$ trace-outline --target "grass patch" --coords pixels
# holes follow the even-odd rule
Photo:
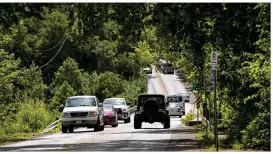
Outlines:
[[[212,130],[208,128],[206,130],[206,127],[204,123],[201,126],[201,130],[199,131],[195,134],[198,139],[202,140],[202,144],[201,148],[205,151],[216,151],[215,143],[214,134],[213,130]],[[225,148],[224,144],[225,138],[221,137],[218,136],[218,149],[219,151],[223,151]]]
[[[192,113],[187,113],[184,118],[181,118],[182,125],[183,124],[188,125],[188,123],[189,121],[194,119],[195,117],[196,116]]]
[[[204,122],[201,126],[201,130],[196,132],[195,137],[201,140],[202,140],[202,147],[201,145],[202,151],[216,151],[214,135],[213,129],[208,129],[207,131]],[[242,145],[239,141],[232,141],[228,139],[226,135],[219,135],[220,134],[222,134],[219,131],[218,133],[218,150],[221,151],[249,151],[249,149],[244,149]],[[223,133],[225,132],[221,132]]]
[[[23,141],[28,140],[38,135],[37,133],[17,133],[15,134],[0,136],[0,145],[4,145],[9,143]]]

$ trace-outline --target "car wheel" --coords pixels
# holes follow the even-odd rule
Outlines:
[[[128,118],[128,123],[132,122],[131,121],[131,117]]]
[[[62,125],[62,133],[67,133],[67,127],[66,127]]]
[[[118,126],[118,122],[115,122],[117,123],[111,126],[113,127],[117,127]]]
[[[100,131],[103,131],[104,129],[104,125],[105,127],[104,123],[101,127],[100,125]]]
[[[95,132],[100,131],[101,127],[100,129],[100,120],[98,118],[97,123],[94,127],[94,130]]]
[[[100,125],[100,131],[103,131],[105,126],[104,121],[104,117],[102,123],[103,121],[103,125]]]
[[[140,119],[138,118],[134,118],[134,129],[140,129],[142,127],[142,123]]]
[[[171,128],[170,127],[170,116],[167,116],[169,117],[165,120],[164,124],[163,124],[165,129]]]
[[[74,129],[72,126],[70,127],[69,128],[69,133],[73,133]]]

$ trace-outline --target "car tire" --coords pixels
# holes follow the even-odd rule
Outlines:
[[[141,129],[142,125],[142,123],[140,119],[139,118],[135,118],[134,121],[134,129]]]
[[[170,116],[168,116],[168,117],[165,121],[163,125],[164,125],[164,129],[169,129],[170,127]]]
[[[98,118],[97,123],[96,125],[95,123],[94,130],[96,132],[101,130],[100,125],[100,120]]]
[[[67,127],[66,127],[62,125],[62,133],[67,133]]]
[[[72,127],[69,127],[69,133],[73,133],[74,131],[74,127],[70,126]]]
[[[131,121],[131,117],[128,118],[128,123],[132,122]]]
[[[126,119],[125,118],[124,123],[128,123],[127,120],[129,119]]]
[[[118,127],[118,122],[117,120],[116,124],[112,125],[112,127]]]
[[[100,125],[100,131],[104,131],[105,124],[104,126],[104,123],[101,127]]]

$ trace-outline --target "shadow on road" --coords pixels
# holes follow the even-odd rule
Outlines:
[[[152,75],[147,75],[148,77],[148,79],[153,79],[158,78],[156,76]]]
[[[193,134],[195,131],[195,129],[180,129],[182,128],[176,129],[172,129],[156,128],[143,128],[139,129],[135,131],[126,132],[112,133],[110,134],[124,134],[128,133],[141,134],[159,134],[157,135],[164,134]]]
[[[106,141],[99,143],[89,143],[67,144],[54,144],[54,143],[39,145],[20,146],[18,147],[10,147],[6,148],[0,147],[0,151],[11,151],[15,150],[30,151],[57,151],[57,149],[63,149],[60,151],[93,151],[91,152],[98,151],[179,151],[192,150],[196,150],[200,149],[202,143],[198,140],[192,139],[185,139],[173,140],[165,139],[161,139],[159,140],[122,140]],[[90,138],[90,141],[95,140]]]

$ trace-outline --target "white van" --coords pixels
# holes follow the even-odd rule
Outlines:
[[[172,105],[171,104],[175,103],[175,104],[177,103],[179,107],[180,110],[176,110],[178,111],[175,113],[169,112],[171,116],[172,115],[178,115],[180,117],[180,115],[177,113],[181,113],[182,114],[181,116],[184,115],[185,115],[185,104],[183,100],[182,96],[172,95],[171,96],[167,96],[167,102],[171,103],[170,104],[168,107],[168,108],[172,108]]]
[[[179,96],[182,96],[183,102],[186,103],[190,103],[190,94],[186,92],[184,92],[176,94]]]

